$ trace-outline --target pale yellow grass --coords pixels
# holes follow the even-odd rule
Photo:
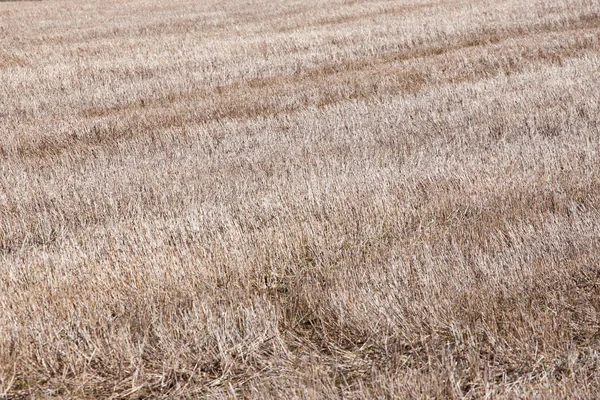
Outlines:
[[[382,0],[236,1],[148,0],[72,1],[0,2],[0,398],[483,398],[596,398],[600,394],[600,3],[594,0],[488,0],[456,1]]]

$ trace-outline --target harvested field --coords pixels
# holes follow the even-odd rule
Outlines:
[[[113,0],[99,0],[0,1],[0,398],[246,398],[250,399],[309,398],[600,398],[600,3],[596,0],[278,0]]]

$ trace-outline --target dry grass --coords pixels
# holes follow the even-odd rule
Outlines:
[[[63,1],[0,3],[0,398],[448,398],[598,398],[600,391],[600,5],[596,0],[479,0],[467,1],[383,0],[233,1],[151,0]]]

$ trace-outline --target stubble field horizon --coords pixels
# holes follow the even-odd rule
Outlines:
[[[0,398],[357,398],[594,398],[600,396],[600,2],[589,0],[459,0],[155,1],[145,0],[73,1],[52,0],[35,2],[0,2]]]

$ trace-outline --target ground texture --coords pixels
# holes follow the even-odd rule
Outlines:
[[[600,397],[600,2],[593,0],[373,0],[207,0],[143,0],[71,1],[1,2],[0,8],[0,398],[364,398]]]

